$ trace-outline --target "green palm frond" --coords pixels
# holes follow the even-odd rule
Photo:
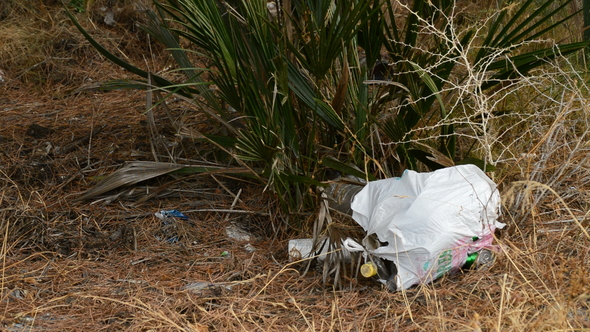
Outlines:
[[[456,122],[454,106],[462,95],[452,85],[466,81],[465,66],[475,68],[481,76],[478,88],[482,94],[500,84],[510,84],[560,56],[566,56],[587,47],[588,43],[557,44],[534,49],[533,42],[570,20],[576,13],[563,13],[572,0],[527,0],[493,14],[482,27],[459,26],[456,21],[455,2],[451,0],[413,1],[407,6],[394,0],[338,1],[297,0],[280,2],[277,14],[269,13],[267,0],[155,0],[156,11],[150,12],[144,30],[167,48],[185,79],[176,83],[152,74],[154,86],[140,81],[115,81],[102,84],[103,88],[146,88],[162,90],[168,96],[176,95],[224,127],[221,132],[199,133],[197,140],[206,140],[242,166],[258,170],[254,173],[263,177],[268,189],[278,195],[289,211],[314,206],[317,197],[314,189],[334,173],[349,174],[370,180],[382,175],[392,176],[405,168],[419,168],[419,161],[435,168],[454,163],[473,162],[489,169],[489,165],[473,156],[457,161],[457,133],[461,124]],[[149,73],[115,56],[95,41],[68,13],[74,23],[95,48],[110,60],[137,75],[147,78]],[[374,80],[374,66],[378,63],[387,66],[385,81]],[[200,68],[193,63],[195,58],[204,59],[206,66]],[[233,125],[232,119],[239,119],[239,125]]]

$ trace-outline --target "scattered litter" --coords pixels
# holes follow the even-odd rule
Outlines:
[[[181,287],[181,289],[197,293],[198,294],[205,290],[222,289],[229,290],[231,291],[234,286],[239,285],[247,284],[255,281],[262,278],[263,279],[268,276],[265,274],[259,274],[249,279],[234,281],[222,282],[218,282],[198,281],[189,283]]]
[[[162,226],[161,231],[164,235],[163,237],[159,236],[156,236],[156,239],[164,241],[171,244],[179,242],[180,238],[176,233],[177,227],[177,223],[176,218],[185,221],[190,219],[187,216],[180,212],[176,210],[161,210],[160,212],[156,212],[154,215],[162,221]]]
[[[161,210],[160,212],[156,212],[155,215],[158,218],[162,220],[166,220],[172,218],[178,218],[184,220],[190,220],[187,216],[180,212],[176,210]]]
[[[106,11],[104,19],[104,23],[112,27],[116,26],[117,24],[114,17],[115,17],[115,13],[111,10],[107,12]]]
[[[11,297],[21,300],[25,299],[26,292],[23,290],[19,289],[15,289],[10,292]]]
[[[366,262],[361,268],[361,273],[366,276],[375,278],[391,290],[405,289],[418,284],[427,283],[447,273],[452,273],[459,270],[467,264],[469,267],[488,266],[494,261],[492,241],[494,230],[505,226],[496,220],[500,213],[500,196],[494,182],[486,176],[484,172],[474,165],[463,165],[441,169],[430,173],[419,173],[407,170],[401,177],[370,182],[355,196],[351,205],[353,212],[353,219],[366,230],[367,236],[359,243],[349,238],[343,242],[343,246],[351,252],[361,252]]]
[[[309,239],[294,239],[289,241],[288,246],[289,260],[290,262],[297,261],[308,258],[312,257],[317,256],[318,261],[323,261],[326,257],[326,255],[330,250],[326,239],[322,244],[318,245],[319,252],[312,251],[313,245],[313,239],[307,238]],[[349,252],[343,248],[343,257],[345,262],[350,262],[350,252]]]
[[[312,250],[313,244],[313,239],[294,239],[289,241],[288,246],[289,260],[290,262],[294,261],[298,261],[307,258],[309,258]]]
[[[224,251],[219,255],[222,257],[230,257],[230,253],[228,251]]]
[[[194,282],[187,284],[182,287],[183,290],[194,291],[192,292],[200,291],[217,287],[217,285],[209,282]]]
[[[361,179],[352,176],[344,178],[339,178],[330,183],[329,187],[324,189],[325,197],[331,209],[338,211],[347,215],[352,215],[351,202],[354,196],[360,191],[361,191],[366,183]]]
[[[489,249],[484,248],[477,252],[472,253],[468,255],[465,263],[462,267],[462,269],[476,269],[483,270],[489,268],[495,262],[496,256],[495,252]]]
[[[41,322],[47,322],[54,321],[57,319],[62,319],[53,316],[48,313],[44,313],[46,314],[32,316],[26,315],[22,316],[18,314],[15,318],[13,323],[9,325],[5,324],[0,325],[4,328],[2,331],[13,332],[21,332],[44,331],[46,330],[39,326]]]
[[[244,244],[244,248],[246,251],[251,253],[256,251],[257,250],[254,246],[249,243],[248,242],[245,246]]]
[[[233,223],[229,223],[231,224],[226,227],[226,234],[228,237],[241,242],[249,242],[255,240],[255,236],[249,232],[243,229],[237,225]]]
[[[177,243],[179,241],[179,237],[176,235],[174,236],[173,236],[167,239],[166,242],[171,244],[173,243]]]
[[[191,291],[191,292],[199,294],[206,290],[223,289],[230,291],[232,290],[232,285],[235,284],[230,282],[228,283],[221,283],[201,282],[194,282],[186,285],[181,288],[184,290]]]
[[[368,261],[360,267],[360,271],[362,275],[366,278],[372,278],[382,283],[391,291],[396,291],[398,287],[396,281],[397,272],[397,268],[393,262],[387,260],[383,260],[377,257],[371,255],[367,255]]]

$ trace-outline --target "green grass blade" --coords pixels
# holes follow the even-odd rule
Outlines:
[[[567,6],[570,1],[567,1],[557,8],[545,16],[542,16],[542,12],[555,0],[548,0],[541,6],[532,13],[528,14],[527,18],[512,30],[512,32],[505,35],[498,45],[500,47],[504,47],[508,45],[517,44],[523,41],[530,40],[547,32],[552,30],[564,21],[566,21],[575,14],[571,15],[560,21],[528,37],[526,37],[529,33],[535,30],[539,26],[552,19],[555,14],[563,10]],[[526,26],[535,19],[538,21],[528,27]]]
[[[321,164],[326,167],[336,170],[345,174],[348,174],[359,178],[366,179],[373,181],[377,179],[373,175],[369,173],[365,173],[356,168],[349,165],[331,156],[326,156],[321,160]]]
[[[483,44],[484,47],[496,47],[501,46],[500,40],[505,39],[505,37],[512,34],[508,32],[513,28],[513,26],[522,16],[526,14],[526,10],[528,7],[534,0],[528,0],[523,4],[521,5],[519,9],[504,26],[502,30],[498,33],[495,39],[489,44]],[[514,33],[515,29],[511,32]],[[504,10],[509,10],[505,8]]]
[[[318,98],[311,88],[309,83],[298,70],[294,65],[289,65],[289,86],[292,90],[301,100],[307,106],[331,126],[339,130],[344,130],[345,126],[342,120],[329,104]]]
[[[482,47],[479,50],[475,58],[475,63],[477,63],[487,55],[491,51],[491,47],[488,45],[493,45],[492,40],[497,31],[500,26],[506,15],[506,11],[504,10],[499,13],[499,14],[494,21],[491,26],[486,37],[482,43]],[[465,43],[461,45],[466,45]]]
[[[441,118],[444,119],[447,117],[447,112],[442,98],[438,87],[431,76],[423,69],[417,64],[411,61],[409,62],[414,69],[419,75],[419,76],[425,84],[431,91],[436,98],[439,103],[439,105],[441,112]],[[446,134],[448,133],[443,133]]]
[[[90,35],[79,23],[72,13],[65,7],[66,14],[77,28],[84,36],[92,46],[104,56],[112,62],[117,65],[131,72],[147,79],[149,73],[140,69],[121,59],[110,52],[94,39]],[[163,86],[168,86],[173,85],[173,83],[157,75],[152,74],[152,78],[158,85]],[[179,91],[179,93],[187,96],[191,96],[185,91]]]

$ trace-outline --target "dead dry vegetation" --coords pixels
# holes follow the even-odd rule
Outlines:
[[[496,233],[501,251],[493,267],[451,276],[401,292],[389,293],[377,284],[358,279],[345,280],[344,290],[321,284],[321,274],[313,270],[303,275],[300,265],[289,262],[286,249],[288,238],[309,235],[286,228],[276,229],[277,209],[272,196],[253,183],[220,175],[196,175],[147,181],[111,198],[93,203],[71,201],[98,179],[131,160],[153,161],[145,117],[145,91],[104,92],[91,88],[97,82],[129,75],[99,56],[67,20],[58,1],[5,1],[0,6],[0,237],[0,330],[8,331],[474,331],[590,331],[590,241],[587,215],[589,206],[588,137],[589,105],[573,93],[564,93],[560,117],[539,118],[535,128],[524,128],[531,118],[513,126],[516,137],[527,136],[514,145],[505,145],[508,152],[493,177],[500,185],[506,205],[502,221],[509,227]],[[95,1],[79,19],[98,40],[135,62],[158,72],[168,66],[170,59],[136,27],[134,21],[141,18],[141,1]],[[163,226],[153,213],[163,209],[178,209],[191,220]],[[228,238],[225,228],[233,223],[247,229],[252,236],[247,242]],[[180,159],[206,153],[206,147],[180,141]],[[164,138],[175,135],[165,114],[155,114]],[[169,109],[196,123],[182,102],[171,103]],[[103,18],[114,9],[116,26],[105,25]],[[316,216],[308,215],[310,225]]]

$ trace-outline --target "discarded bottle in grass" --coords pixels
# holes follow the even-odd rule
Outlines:
[[[463,269],[472,269],[485,267],[489,267],[495,260],[495,253],[488,249],[481,249],[480,251],[469,254],[465,263],[463,266]]]
[[[395,291],[398,289],[396,281],[397,269],[393,262],[370,255],[368,255],[366,263],[360,267],[360,271],[363,276],[367,278],[372,278],[386,286],[389,291]],[[472,253],[468,255],[465,263],[462,267],[462,269],[480,269],[489,267],[495,260],[495,254],[492,250],[486,249],[482,249],[477,252]]]
[[[366,263],[361,266],[360,270],[362,275],[367,278],[373,278],[385,285],[389,291],[397,291],[397,286],[396,282],[397,268],[393,262],[369,255]]]
[[[330,208],[331,208],[345,214],[352,216],[351,203],[356,194],[363,189],[364,185],[353,183],[340,182],[330,183],[330,186],[325,189],[325,191]]]
[[[492,247],[494,230],[502,228],[506,225],[498,221],[500,215],[501,199],[495,183],[480,169],[474,165],[459,165],[445,168],[429,173],[419,173],[409,170],[405,171],[401,177],[368,182],[364,188],[355,195],[351,205],[353,219],[370,235],[375,234],[380,242],[378,246],[367,245],[364,240],[360,243],[349,237],[342,242],[351,253],[357,252],[391,259],[397,269],[397,289],[407,289],[416,285],[429,283],[447,273],[452,273],[463,268],[469,253]],[[483,267],[492,255],[482,252],[469,258],[470,264]]]

